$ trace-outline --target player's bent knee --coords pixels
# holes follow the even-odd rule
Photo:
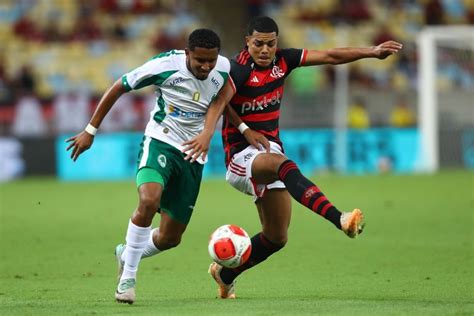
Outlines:
[[[288,159],[284,155],[272,153],[264,153],[266,154],[261,154],[256,157],[252,165],[252,172],[254,179],[260,183],[270,183],[278,180],[278,171],[282,163]]]
[[[164,238],[160,238],[157,242],[157,245],[159,249],[163,251],[164,250],[170,249],[176,247],[180,244],[181,240],[181,238],[165,237]]]
[[[288,159],[287,157],[281,154],[273,153],[269,153],[267,154],[263,154],[262,157],[263,158],[262,161],[268,167],[272,169],[278,169],[278,168],[282,163]]]
[[[139,204],[141,209],[144,209],[151,212],[156,212],[159,206],[159,197],[151,194],[140,194]]]

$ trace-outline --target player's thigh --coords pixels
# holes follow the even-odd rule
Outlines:
[[[153,182],[159,183],[165,188],[173,173],[176,169],[172,161],[180,157],[181,152],[179,150],[168,144],[148,136],[144,136],[138,156],[137,165],[137,169],[136,184],[138,188],[146,183]]]
[[[156,212],[159,208],[160,200],[163,190],[163,185],[155,180],[150,180],[144,183],[139,186],[138,190],[140,209],[142,208],[146,210],[150,210]],[[145,171],[145,169],[140,170]]]
[[[170,145],[150,137],[145,136],[142,142],[137,165],[136,184],[139,192],[140,204],[147,209],[152,208],[156,211],[159,207],[162,193],[166,188],[176,169],[174,165],[173,161],[180,158],[181,152]]]
[[[175,161],[177,166],[177,171],[170,180],[164,190],[161,199],[161,211],[166,213],[175,220],[183,224],[188,224],[192,215],[196,203],[200,188],[203,166],[197,162],[192,163],[183,159],[181,156],[179,159]]]
[[[259,150],[253,146],[249,146],[243,150],[235,154],[230,161],[226,175],[226,181],[239,191],[257,197],[262,197],[268,185],[272,185],[267,188],[284,187],[283,183],[278,183],[278,178],[277,173],[279,165],[287,159],[283,154],[281,146],[274,142],[270,142],[270,149],[271,153],[267,153]]]
[[[280,245],[284,245],[288,238],[288,228],[290,224],[291,216],[291,197],[286,189],[272,189],[266,191],[263,197],[258,199],[256,202],[262,224],[262,229],[265,236],[274,243]]]
[[[252,166],[252,176],[255,182],[259,184],[269,184],[279,180],[278,173],[279,166],[287,159],[284,155],[277,153],[262,153],[257,156],[253,161]]]

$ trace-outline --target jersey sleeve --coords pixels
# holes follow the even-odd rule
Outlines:
[[[122,76],[122,84],[127,91],[140,89],[147,86],[154,85],[160,85],[164,80],[177,71],[173,65],[173,61],[167,56],[161,58],[159,54],[157,57],[152,59],[148,61],[144,64],[127,73]]]
[[[294,69],[303,65],[305,61],[307,53],[307,49],[298,49],[291,48],[287,49],[282,49],[280,52],[281,54],[285,59],[287,63],[289,70],[290,71]]]
[[[228,59],[226,57],[219,55],[218,58],[216,66],[216,69],[218,72],[222,77],[224,82],[221,88],[226,84],[230,77],[229,75],[230,73],[230,63]]]
[[[232,59],[230,63],[230,78],[232,82],[234,87],[234,91],[237,91],[247,80],[250,74],[250,69],[247,65],[243,65],[239,64],[236,60]]]

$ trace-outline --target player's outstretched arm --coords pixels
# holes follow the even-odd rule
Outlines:
[[[68,151],[72,148],[71,155],[71,160],[76,161],[80,154],[81,154],[92,146],[93,140],[98,128],[106,115],[119,97],[126,91],[121,82],[120,78],[104,93],[90,121],[85,130],[74,136],[66,140],[66,142],[70,143],[66,150]]]
[[[212,136],[215,130],[216,125],[219,118],[222,114],[226,105],[231,99],[235,92],[230,81],[229,80],[219,92],[215,99],[211,103],[207,112],[203,131],[195,137],[190,140],[183,143],[184,149],[182,151],[186,153],[185,160],[189,160],[193,162],[201,156],[204,160],[207,154]]]
[[[357,48],[348,47],[344,48],[336,48],[325,50],[309,50],[305,62],[301,66],[308,66],[326,64],[342,64],[351,62],[365,58],[373,58],[384,59],[393,54],[396,54],[404,46],[402,44],[394,41],[388,41],[376,46]]]

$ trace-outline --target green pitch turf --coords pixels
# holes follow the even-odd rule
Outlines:
[[[317,314],[356,315],[474,315],[473,240],[474,174],[466,171],[451,171],[432,176],[395,176],[391,175],[348,177],[321,175],[313,178],[340,209],[359,207],[366,213],[367,227],[363,235],[354,241],[346,237],[329,223],[294,202],[288,246],[259,266],[242,275],[237,282],[237,301],[223,301],[215,298],[216,286],[207,273],[209,258],[207,252],[208,236],[214,228],[225,223],[233,223],[243,226],[252,235],[259,231],[258,218],[250,198],[240,194],[223,181],[211,180],[204,182],[192,221],[179,247],[142,261],[138,275],[137,300],[134,305],[115,304],[116,266],[113,251],[116,244],[123,241],[128,219],[136,203],[136,195],[133,181],[117,183],[63,183],[50,179],[31,179],[0,185],[0,285],[0,315],[7,315],[146,315],[313,315]]]

